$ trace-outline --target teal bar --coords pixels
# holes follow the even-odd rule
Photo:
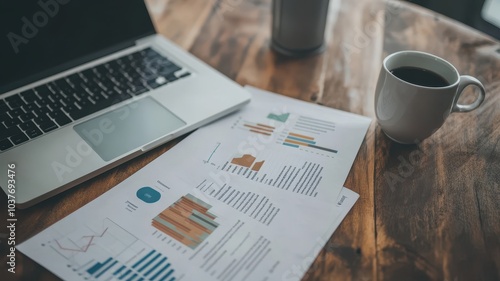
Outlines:
[[[114,262],[105,269],[98,274],[97,274],[95,278],[97,279],[98,278],[111,268],[117,263],[116,259]]]
[[[159,262],[148,271],[145,274],[145,276],[148,276],[150,274],[156,269],[165,261],[166,261],[167,258],[165,257],[163,257]]]
[[[164,267],[153,276],[151,277],[151,281],[153,281],[167,269],[170,267],[170,263],[167,263]]]
[[[109,258],[103,263],[96,263],[94,266],[87,270],[88,273],[92,275],[94,274],[108,263],[113,259],[111,257]]]
[[[300,146],[298,145],[287,143],[283,143],[283,145],[284,145],[297,148]]]
[[[168,271],[168,273],[163,276],[160,280],[160,281],[164,281],[175,271],[172,269]]]
[[[309,140],[296,137],[291,136],[287,136],[287,140],[288,139],[304,142],[310,144],[316,144],[316,142]]]
[[[145,260],[155,252],[155,250],[151,250],[148,254],[132,266],[133,269],[134,267],[134,269],[138,266]]]
[[[137,271],[140,272],[141,272],[151,264],[158,258],[162,255],[159,252],[155,257],[148,262]]]

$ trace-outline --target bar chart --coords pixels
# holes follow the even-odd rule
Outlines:
[[[284,142],[283,140],[283,145],[296,148],[303,147],[307,147],[322,150],[327,152],[336,153],[339,151],[332,149],[320,146],[317,145],[314,137],[304,135],[295,133],[293,132],[289,132],[286,136]]]
[[[242,127],[242,128],[251,132],[268,136],[270,136],[273,134],[275,127],[267,125],[260,123],[256,123],[245,121],[244,120]]]
[[[155,217],[152,221],[153,227],[175,239],[176,240],[194,250],[199,245],[217,228],[219,224],[215,222],[216,216],[208,211],[212,206],[190,194],[187,194],[178,200]]]
[[[168,262],[168,258],[159,253],[154,250],[150,250],[150,251],[141,255],[137,256],[136,261],[130,265],[124,264],[116,258],[110,257],[101,262],[94,262],[86,271],[90,277],[99,280],[109,280],[111,276],[114,280],[140,281],[146,280],[157,281],[175,281],[176,279],[173,275],[175,270],[171,268],[171,263]]]
[[[252,171],[258,172],[264,163],[266,161],[263,161],[255,162],[256,158],[253,156],[249,154],[244,154],[244,155],[240,157],[236,157],[231,160],[231,163],[237,165],[244,167],[251,170]]]
[[[41,245],[55,251],[67,261],[67,267],[73,271],[76,276],[80,276],[87,280],[115,280],[140,281],[144,280],[161,281],[176,281],[175,272],[169,259],[161,253],[154,249],[107,217],[98,225],[84,225],[67,233],[60,233],[57,238]]]
[[[226,162],[220,168],[221,170],[258,182],[274,187],[309,196],[317,196],[316,190],[322,179],[323,165],[309,161],[293,160],[287,160],[277,157],[272,153],[268,153],[268,157],[275,160],[270,162],[267,160],[256,161],[258,158],[250,154],[245,154],[241,156],[237,156]]]
[[[315,134],[324,134],[333,132],[336,128],[336,124],[334,122],[303,116],[298,116],[293,126],[293,130],[298,130]]]

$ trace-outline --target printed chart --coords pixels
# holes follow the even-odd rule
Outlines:
[[[206,203],[190,194],[187,194],[163,211],[152,220],[153,227],[166,234],[192,249],[194,249],[200,244],[217,228],[219,224],[215,222],[216,216],[207,211],[213,206]]]
[[[177,279],[174,276],[175,271],[167,257],[158,252],[136,237],[106,217],[101,226],[81,226],[80,229],[65,234],[59,232],[58,237],[43,244],[42,247],[47,247],[58,253],[60,256],[64,257],[67,262],[66,266],[72,269],[76,276],[80,276],[89,280],[134,280],[173,281]]]
[[[274,187],[313,197],[317,195],[316,189],[321,182],[324,168],[322,165],[308,161],[294,161],[287,164],[278,162],[272,164],[266,165],[266,160],[257,161],[255,156],[248,154],[242,156],[233,158],[229,161],[225,162],[220,169],[223,171],[242,176],[248,179]]]
[[[292,113],[288,113],[276,114],[272,113],[264,114],[263,112],[260,118],[253,117],[254,121],[249,121],[241,116],[236,119],[231,127],[233,129],[240,129],[269,138],[273,138],[278,145],[282,145],[291,148],[295,148],[332,158],[339,152],[334,146],[334,140],[339,137],[336,132],[336,126],[335,122],[328,121]]]

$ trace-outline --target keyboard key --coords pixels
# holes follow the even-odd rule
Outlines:
[[[93,105],[93,103],[89,101],[89,99],[85,97],[86,98],[84,98],[79,101],[75,103],[79,106],[81,107],[79,108],[85,108]]]
[[[130,93],[134,95],[139,95],[145,93],[149,91],[146,87],[138,85],[139,86],[135,85],[137,86],[130,87],[129,92]]]
[[[44,97],[46,97],[52,94],[52,92],[47,85],[43,85],[36,87],[35,90],[42,99],[44,99]]]
[[[0,112],[0,124],[4,121],[9,120],[12,118],[7,114],[5,113],[1,114]]]
[[[54,119],[61,117],[67,117],[65,113],[62,110],[58,109],[49,113],[49,116]]]
[[[90,97],[89,96],[89,100],[91,100],[95,103],[97,103],[103,100],[104,98],[101,93],[96,93],[96,94]]]
[[[52,121],[50,121],[43,123],[39,124],[41,130],[46,133],[55,129],[58,128],[57,124]]]
[[[20,134],[15,135],[10,138],[11,141],[16,145],[17,145],[29,140],[29,139],[24,133],[20,133]]]
[[[34,119],[34,122],[39,125],[44,124],[42,123],[52,122],[50,118],[46,115],[42,115]]]
[[[71,104],[63,107],[64,111],[68,113],[80,110],[73,104]]]
[[[150,88],[155,89],[167,83],[168,81],[163,77],[162,76],[146,81],[146,83]]]
[[[182,68],[174,64],[170,65],[168,65],[160,66],[157,70],[158,75],[167,76],[176,72],[182,69]]]
[[[29,129],[35,127],[36,129],[36,126],[32,120],[25,122],[19,125],[20,128],[24,131],[28,130]]]
[[[59,116],[61,117],[54,118],[55,122],[61,127],[72,122],[72,121],[69,117],[65,116]]]
[[[20,134],[21,132],[21,131],[17,126],[15,127],[6,128],[4,127],[0,127],[0,139],[5,139],[14,135]]]
[[[182,78],[190,76],[192,74],[189,72],[185,72],[187,73],[183,73],[183,74],[178,77],[181,78]]]
[[[40,108],[36,103],[30,103],[26,105],[23,105],[22,108],[23,108],[25,112],[32,112],[32,111],[37,109]]]
[[[25,113],[23,109],[21,108],[16,108],[11,110],[7,113],[9,113],[11,117],[15,117],[21,115]]]
[[[77,120],[94,113],[99,111],[112,105],[118,103],[127,99],[131,98],[132,96],[128,94],[123,94],[119,95],[115,93],[115,95],[109,99],[105,100],[101,102],[80,110],[68,113],[73,120]]]
[[[104,102],[102,102],[91,107],[86,108],[81,110],[75,111],[69,113],[70,117],[74,120],[77,120],[94,113],[99,111],[111,105],[111,103],[107,100]]]
[[[10,104],[12,102],[16,102],[21,103],[23,102],[20,96],[18,95],[14,95],[10,96],[6,98],[5,99],[6,102]]]
[[[34,101],[38,99],[38,97],[33,90],[32,88],[21,93],[21,95],[25,101],[29,103]]]
[[[22,123],[22,121],[17,117],[15,117],[8,120],[3,121],[4,124],[7,128],[16,126],[17,125]]]
[[[2,139],[4,140],[0,140],[0,151],[3,151],[8,149],[14,146],[11,141],[7,139]]]
[[[8,104],[10,108],[10,109],[14,109],[20,107],[25,104],[23,101],[17,102],[19,101],[11,101],[13,102],[9,102]]]
[[[173,74],[169,74],[171,75],[167,75],[165,78],[170,82],[172,82],[178,80],[179,78]]]
[[[52,112],[48,107],[44,106],[45,107],[42,107],[38,109],[37,109],[30,111],[35,114],[37,117],[44,116],[45,116],[47,113]]]
[[[26,113],[21,115],[20,114],[18,118],[22,120],[22,122],[25,122],[35,118],[36,117],[33,113],[29,112],[30,113]]]
[[[39,136],[43,134],[37,127],[31,127],[25,131],[25,134],[31,139],[32,139]]]

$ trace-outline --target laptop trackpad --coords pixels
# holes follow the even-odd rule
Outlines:
[[[107,113],[101,115],[78,125],[74,126],[74,130],[85,140],[104,161],[109,161],[125,153],[132,151],[187,124],[152,98],[147,97],[123,106]]]

